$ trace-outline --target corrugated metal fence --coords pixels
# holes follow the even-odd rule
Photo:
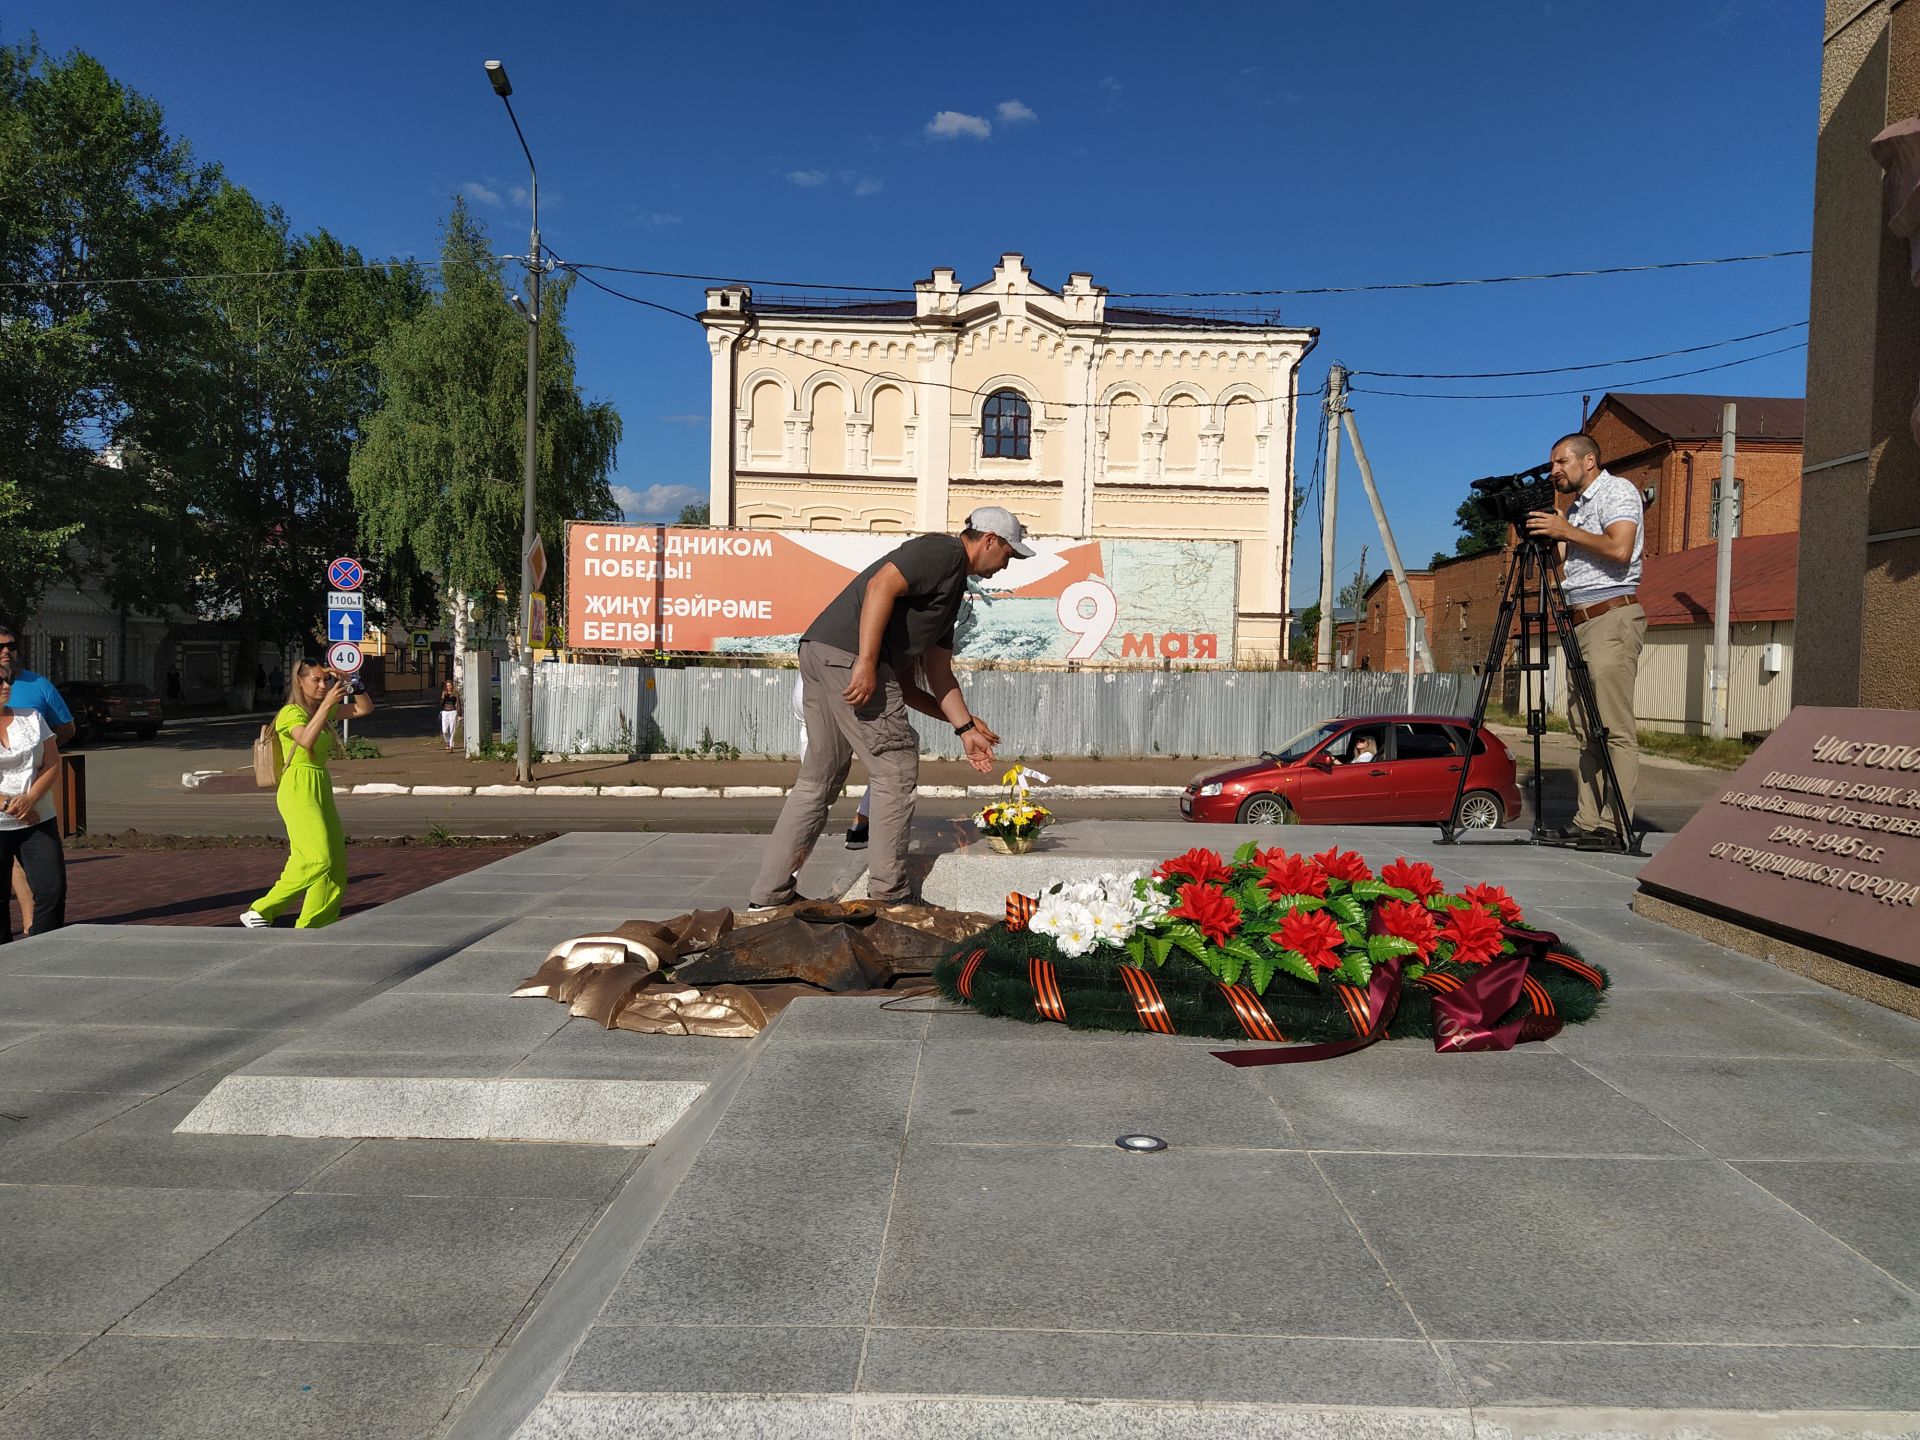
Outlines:
[[[1373,712],[1468,713],[1473,699],[1472,676],[1417,676],[1409,708],[1407,676],[1384,673],[1021,671],[984,671],[961,675],[969,704],[1001,734],[1008,755],[1129,757],[1162,754],[1237,756],[1275,748],[1296,733],[1331,716]],[[683,751],[728,744],[749,755],[791,756],[797,750],[798,728],[791,705],[796,672],[790,669],[680,669],[542,664],[535,667],[535,749],[570,753]],[[926,756],[958,757],[961,748],[947,725],[914,715]],[[501,688],[502,739],[517,735],[514,670],[505,666]]]

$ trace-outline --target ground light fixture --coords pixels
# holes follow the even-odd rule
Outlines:
[[[1136,1153],[1151,1153],[1165,1150],[1169,1147],[1165,1140],[1155,1136],[1144,1134],[1129,1134],[1118,1137],[1114,1143],[1121,1149]]]

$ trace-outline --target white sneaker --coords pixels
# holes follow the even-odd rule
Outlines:
[[[242,925],[247,928],[267,928],[271,922],[263,915],[252,908],[243,912],[239,918]]]

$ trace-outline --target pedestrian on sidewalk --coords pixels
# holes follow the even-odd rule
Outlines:
[[[461,699],[459,689],[450,675],[444,682],[440,697],[439,721],[441,733],[446,749],[450,751],[455,748],[455,732],[459,717]]]
[[[794,902],[798,872],[817,841],[857,753],[868,775],[873,852],[869,897],[886,905],[911,899],[907,860],[919,765],[919,739],[905,713],[909,707],[951,722],[974,769],[990,774],[999,737],[970,713],[953,670],[954,630],[970,576],[994,576],[1016,557],[1031,557],[1021,522],[1003,507],[975,509],[961,534],[916,536],[867,567],[824,609],[802,636],[799,657],[809,749],[769,842],[749,900],[757,908]],[[916,666],[925,674],[925,690],[913,679]]]
[[[13,681],[13,706],[37,713],[58,748],[74,742],[76,727],[69,709],[55,685],[45,677],[26,669],[24,640],[16,627],[0,620],[0,676]],[[9,858],[0,864],[0,874],[6,875],[26,926],[24,934],[32,933],[33,894],[25,866]],[[58,845],[58,828],[56,824],[55,841]]]
[[[30,933],[45,934],[58,929],[65,924],[66,874],[52,791],[62,770],[58,744],[38,710],[14,704],[14,691],[23,688],[14,677],[0,674],[0,863],[11,873],[17,861],[29,893],[22,905],[23,920],[30,919]],[[12,940],[11,906],[0,902],[0,944]]]
[[[848,850],[860,850],[868,846],[872,790],[870,785],[863,792],[854,820],[846,832],[845,843]],[[792,699],[792,708],[799,725],[798,756],[803,766],[808,755],[808,735],[804,705],[804,678],[796,673]]]
[[[276,805],[287,831],[291,855],[277,883],[239,917],[248,928],[268,927],[295,895],[306,894],[295,928],[318,928],[338,920],[348,874],[344,832],[335,802],[327,763],[337,746],[330,719],[337,708],[351,719],[363,718],[374,710],[366,692],[315,659],[296,663],[287,700],[273,722],[282,770],[276,793]]]

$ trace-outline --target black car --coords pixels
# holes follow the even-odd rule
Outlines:
[[[131,682],[69,681],[57,685],[72,714],[76,727],[76,741],[83,741],[110,731],[131,731],[142,740],[153,739],[164,722],[164,709],[161,699],[147,686]]]

